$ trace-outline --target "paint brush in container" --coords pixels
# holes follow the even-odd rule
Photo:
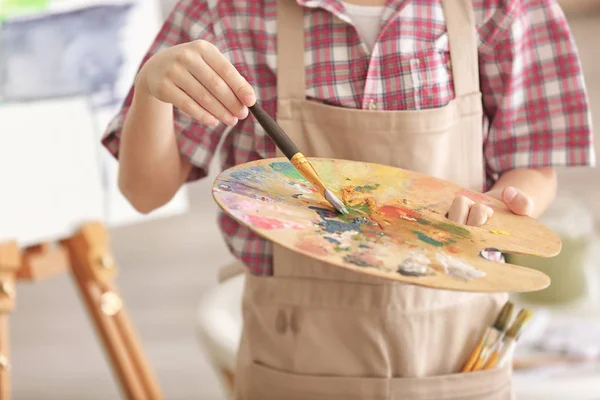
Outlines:
[[[258,102],[248,108],[266,132],[285,156],[289,159],[292,164],[308,182],[310,182],[317,190],[339,213],[348,214],[348,211],[344,204],[332,191],[327,188],[318,174],[306,157],[302,154],[293,142],[270,115],[263,109]]]
[[[533,314],[530,310],[524,309],[520,311],[515,320],[507,331],[505,336],[502,341],[502,347],[491,355],[483,369],[491,369],[495,367],[501,368],[502,367],[512,360],[518,339],[527,324],[532,318]]]
[[[475,348],[471,353],[462,371],[463,372],[470,372],[475,371],[483,365],[489,355],[495,348],[502,338],[511,320],[514,309],[514,303],[507,301],[498,315],[493,325],[487,329],[484,335],[480,340]]]

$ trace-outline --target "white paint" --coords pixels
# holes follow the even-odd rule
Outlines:
[[[425,275],[429,273],[429,267],[432,261],[427,257],[423,251],[411,251],[408,255],[400,265],[399,268],[408,275],[419,276]]]
[[[465,280],[469,280],[486,276],[484,272],[479,270],[475,268],[463,261],[459,259],[449,255],[441,252],[437,252],[436,257],[439,263],[444,267],[445,273],[451,276],[461,279]]]

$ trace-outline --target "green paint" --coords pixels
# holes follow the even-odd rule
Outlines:
[[[441,222],[436,224],[436,228],[443,230],[449,233],[450,233],[463,237],[469,237],[472,233],[467,229],[458,225],[453,224],[449,223]]]
[[[289,162],[274,162],[270,164],[271,168],[280,173],[291,179],[305,183],[309,183],[308,182],[293,165]]]
[[[428,236],[421,232],[416,231],[412,232],[415,233],[419,239],[420,240],[426,243],[430,244],[434,246],[439,247],[443,246],[443,243],[436,240]]]
[[[428,226],[431,225],[431,222],[427,220],[420,218],[416,218],[417,222],[422,225]]]
[[[342,251],[346,252],[350,250],[350,248],[348,247],[343,247],[337,246],[333,249],[337,252],[342,252]]]
[[[43,11],[48,8],[49,4],[49,0],[0,0],[0,21],[8,18]]]
[[[371,209],[367,203],[363,203],[353,206],[346,203],[346,207],[349,213],[345,215],[339,217],[346,222],[349,222],[353,220],[358,217],[363,217],[371,214]]]
[[[347,177],[344,179],[347,181],[351,181],[351,178]]]
[[[354,190],[361,193],[368,192],[372,191],[376,189],[380,186],[380,184],[377,184],[373,185],[369,185],[357,186],[353,189],[356,189]]]

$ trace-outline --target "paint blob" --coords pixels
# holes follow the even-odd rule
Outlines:
[[[255,227],[259,229],[271,230],[280,229],[295,229],[299,230],[304,229],[299,225],[282,221],[283,220],[273,218],[256,216],[257,215],[244,214],[242,218],[246,222]]]
[[[453,256],[448,255],[438,251],[437,255],[437,260],[444,269],[445,273],[453,277],[464,280],[470,280],[483,277],[486,275],[483,271],[478,270],[467,263]]]
[[[397,271],[400,274],[406,276],[419,277],[424,276],[431,275],[430,265],[431,261],[423,252],[419,251],[414,251],[409,253],[406,259],[398,266]]]
[[[305,183],[309,183],[291,163],[292,162],[274,162],[269,165],[272,169],[282,174],[291,179]]]
[[[373,255],[366,251],[356,252],[357,253],[349,254],[345,255],[343,259],[346,263],[361,267],[376,268],[381,266],[382,262],[376,259]]]
[[[418,231],[413,232],[416,234],[419,239],[420,240],[425,243],[438,247],[443,246],[443,242],[438,241],[423,233]]]
[[[508,232],[507,232],[500,230],[490,230],[490,233],[497,235],[511,236],[512,235]]]

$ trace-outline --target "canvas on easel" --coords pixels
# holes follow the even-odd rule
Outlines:
[[[156,2],[141,0],[43,0],[35,1],[7,0],[0,11],[0,104],[0,314],[0,400],[8,400],[11,395],[9,374],[10,368],[8,314],[14,310],[17,280],[33,282],[70,270],[83,302],[119,382],[125,399],[160,400],[162,395],[146,361],[115,284],[116,262],[110,251],[106,226],[113,227],[186,212],[188,207],[186,190],[181,190],[172,201],[150,216],[142,216],[129,205],[117,188],[117,164],[101,145],[100,139],[109,121],[116,113],[143,56],[160,25],[160,8]]]

